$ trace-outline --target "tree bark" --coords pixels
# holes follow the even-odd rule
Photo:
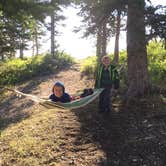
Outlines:
[[[36,55],[40,54],[39,53],[39,48],[38,35],[37,29],[35,27],[35,41],[36,51]]]
[[[121,12],[119,9],[117,12],[117,16],[116,31],[115,41],[114,56],[114,60],[113,60],[115,64],[118,64],[119,58],[119,41],[120,31],[121,17]]]
[[[145,40],[145,33],[144,12],[144,8],[145,4],[144,0],[132,0],[128,5],[128,10],[127,31],[127,53],[128,73],[128,87],[127,96],[130,97],[138,96],[143,95],[149,90],[149,85],[148,70],[147,65],[148,67],[147,60],[147,54]]]
[[[55,55],[55,25],[54,12],[51,16],[51,53],[54,58]]]
[[[102,31],[101,33],[102,26],[100,25],[98,27],[97,34],[97,38],[96,51],[96,55],[99,63],[101,59],[102,54],[101,56],[101,46],[102,40],[101,42],[102,38]]]
[[[5,58],[3,53],[4,52],[0,53],[0,61],[3,61]]]
[[[102,22],[102,38],[101,51],[101,56],[105,56],[106,55],[107,41],[107,26],[106,28],[107,23],[107,19],[105,17]]]
[[[20,59],[23,59],[23,51],[22,42],[20,45]]]
[[[20,59],[23,59],[23,48],[24,46],[23,39],[20,39],[20,47],[19,52],[20,50],[20,56],[19,54]]]
[[[19,47],[20,55],[20,59],[21,59],[25,58],[23,56],[24,47],[25,43],[24,38],[24,32],[25,32],[23,28],[22,31],[19,33],[21,33],[20,36],[20,41],[19,45],[20,49]]]
[[[33,36],[32,47],[32,56],[36,55],[35,54],[35,43],[34,38]]]

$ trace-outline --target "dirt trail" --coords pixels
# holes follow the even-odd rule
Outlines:
[[[41,84],[39,84],[40,94],[45,96],[49,95],[53,85],[56,81],[60,81],[64,83],[66,91],[67,92],[70,94],[72,94],[79,90],[90,87],[93,87],[93,80],[88,80],[82,77],[80,73],[80,64],[75,64],[69,68],[65,69],[64,71],[60,71],[58,74],[49,76],[44,78],[44,83],[41,79]]]

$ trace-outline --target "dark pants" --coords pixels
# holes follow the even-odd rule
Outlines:
[[[99,96],[99,112],[109,112],[110,110],[110,97],[111,89],[110,88],[106,88],[106,90],[105,88]]]

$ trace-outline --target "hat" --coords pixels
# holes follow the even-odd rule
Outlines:
[[[55,82],[55,83],[53,87],[52,91],[54,91],[54,87],[57,86],[58,86],[62,87],[63,91],[63,94],[65,92],[65,88],[63,83],[59,81]]]

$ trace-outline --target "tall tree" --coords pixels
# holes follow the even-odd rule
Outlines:
[[[166,50],[166,20],[165,22],[166,18],[166,6],[163,6],[159,5],[155,7],[151,5],[149,6],[147,6],[146,9],[145,16],[146,20],[145,21],[147,29],[146,38],[146,40],[147,42],[153,39],[158,38],[162,40],[164,44],[163,44]]]
[[[32,42],[32,56],[40,54],[39,53],[39,51],[41,44],[40,45],[40,40],[41,36],[44,36],[45,34],[44,30],[43,29],[43,25],[38,21],[34,19],[32,19],[29,25],[28,26],[28,27],[30,31],[30,35],[31,39],[30,39]]]
[[[0,17],[0,55],[2,60],[6,58],[7,57],[9,58],[10,56],[14,56],[15,52],[15,48],[16,48],[18,44],[17,37],[17,24],[12,20],[8,18],[6,18],[1,12]]]
[[[100,24],[97,29],[97,34],[96,47],[96,55],[98,58],[98,63],[100,60],[101,55],[102,57],[102,53],[101,49],[102,41],[101,43],[102,39],[101,40],[102,36],[102,32],[101,34],[102,30],[102,26]]]
[[[55,24],[60,20],[61,16],[59,16],[60,6],[64,4],[69,4],[69,1],[65,0],[60,1],[58,0],[52,0],[51,2],[46,0],[47,1],[31,0],[30,1],[24,0],[14,0],[16,1],[10,0],[6,1],[2,0],[4,1],[0,1],[0,13],[2,13],[5,19],[7,19],[17,23],[19,25],[17,36],[17,40],[19,44],[19,48],[18,46],[16,47],[20,49],[21,58],[23,55],[23,50],[28,42],[26,40],[29,38],[29,41],[33,38],[29,37],[29,36],[33,35],[31,33],[30,27],[26,26],[27,27],[21,26],[25,24],[24,23],[35,20],[39,22],[44,23],[45,18],[49,15],[49,16],[54,13],[57,13],[51,18],[55,17],[53,18],[55,19],[51,21],[55,21]],[[38,30],[37,29],[33,29],[37,31],[34,34],[34,42],[36,49],[37,54],[39,49],[38,39],[39,33],[37,33]],[[26,20],[23,18],[29,18],[32,20]],[[4,49],[0,52],[4,52],[8,49]],[[55,34],[57,32],[53,30],[52,30]],[[16,7],[17,5],[17,9]],[[27,37],[28,34],[28,38]]]
[[[51,53],[54,58],[55,55],[55,17],[54,19],[55,16],[54,11],[51,15]]]
[[[0,32],[3,37],[4,44],[0,43],[1,53],[2,56],[7,58],[10,53],[13,56],[16,49],[20,49],[20,57],[24,58],[23,57],[23,51],[26,47],[27,44],[30,39],[30,31],[28,26],[27,26],[31,21],[32,17],[34,20],[34,18],[43,22],[49,9],[48,4],[47,6],[48,3],[36,1],[31,1],[21,0],[23,1],[18,0],[12,1],[13,0],[10,0],[6,1],[0,1],[0,17],[3,19],[0,19],[0,28]]]
[[[50,11],[50,15],[51,21],[49,31],[50,29],[51,37],[51,52],[52,56],[56,56],[55,55],[58,45],[56,44],[57,40],[56,42],[55,38],[57,36],[58,32],[56,27],[58,22],[65,19],[65,18],[62,14],[62,7],[65,7],[71,3],[71,1],[63,0],[62,1],[56,0],[51,0],[50,2],[50,6],[52,7]]]
[[[124,9],[125,9],[126,2],[124,3],[125,0],[124,1],[120,0],[114,1],[116,0],[104,0],[106,1],[100,0],[97,1],[93,0],[82,0],[78,1],[81,3],[81,12],[80,12],[84,19],[83,22],[85,26],[84,27],[85,30],[86,28],[85,37],[91,35],[95,35],[96,37],[97,44],[96,45],[96,54],[99,58],[100,60],[100,57],[106,54],[106,50],[108,43],[109,38],[116,35],[116,42],[115,46],[116,54],[117,55],[119,41],[118,36],[119,38],[119,34],[118,31],[120,31],[120,25],[119,18],[116,22],[117,12],[115,11],[120,11]],[[119,23],[119,27],[118,25]],[[117,26],[117,30],[116,28]]]
[[[101,52],[102,50],[101,55],[102,56],[106,55],[107,41],[108,37],[107,36],[107,17],[105,17],[104,19],[103,17],[102,24],[102,47]]]
[[[143,0],[130,0],[128,3],[128,10],[127,17],[128,15],[127,22],[127,48],[128,76],[128,88],[127,95],[130,97],[141,95],[145,94],[148,91],[149,87],[149,82],[147,65],[147,54],[146,50],[145,33],[145,23],[144,19],[145,5],[145,1]]]

